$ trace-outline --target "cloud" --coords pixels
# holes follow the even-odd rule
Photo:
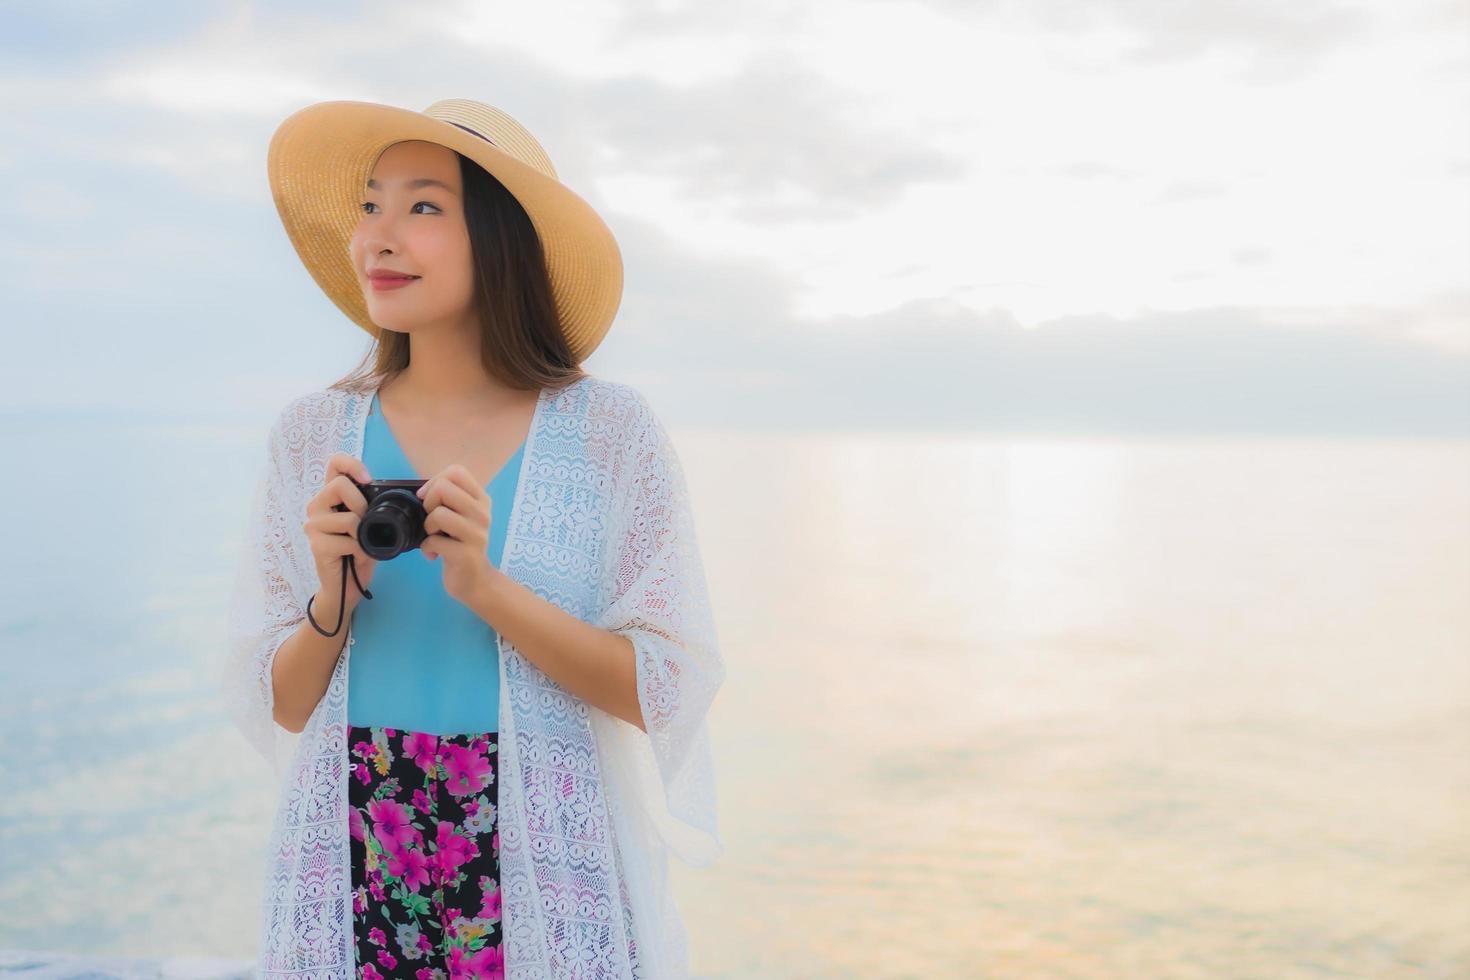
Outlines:
[[[1028,329],[1003,310],[982,314],[943,299],[917,299],[874,316],[801,320],[790,315],[794,279],[785,270],[755,262],[694,261],[648,226],[622,216],[618,221],[632,267],[648,271],[631,279],[623,309],[597,362],[606,373],[647,386],[682,420],[699,424],[758,428],[955,429],[999,432],[1398,435],[1470,437],[1470,343],[1458,350],[1432,346],[1414,328],[1436,322],[1462,330],[1470,314],[1470,294],[1448,294],[1421,309],[1287,310],[1227,306],[1133,315],[1060,317]]]
[[[262,195],[259,172],[270,130],[284,115],[314,101],[345,97],[424,106],[451,91],[501,102],[551,148],[563,178],[582,185],[628,173],[667,184],[669,194],[686,201],[727,201],[732,218],[767,227],[791,220],[848,220],[870,208],[898,200],[912,184],[961,179],[968,170],[964,158],[894,131],[869,118],[843,87],[776,49],[753,52],[730,70],[675,84],[643,71],[581,77],[521,46],[488,40],[477,31],[447,33],[441,9],[422,16],[385,4],[333,23],[327,11],[314,8],[279,24],[264,10],[242,4],[199,26],[191,36],[142,37],[132,48],[97,50],[89,69],[62,79],[43,66],[0,76],[0,94],[15,106],[0,133],[18,139],[24,130],[54,132],[55,113],[64,112],[78,124],[45,150],[96,160],[100,155],[147,167],[229,194],[242,186]],[[416,74],[379,95],[371,91],[378,81],[402,76],[405,50],[434,51],[433,82]],[[685,11],[677,22],[716,28],[725,17]],[[658,14],[634,7],[627,17],[658,18]],[[614,36],[633,21],[607,27]],[[67,21],[53,18],[50,27],[63,30]]]
[[[1021,5],[992,0],[924,0],[935,7],[966,18],[1028,17],[1047,32],[1060,36],[1121,33],[1131,41],[1119,52],[1118,64],[1145,67],[1193,60],[1221,53],[1241,57],[1249,64],[1248,77],[1258,81],[1283,82],[1310,72],[1317,62],[1371,30],[1373,20],[1362,3],[1345,3],[1338,0],[1305,0],[1285,4],[1267,0],[1196,0],[1186,3],[1172,3],[1167,0],[1096,0],[1087,4],[1066,0],[1032,0]]]
[[[801,273],[768,259],[697,255],[645,218],[615,212],[608,214],[622,244],[627,274],[625,298],[612,332],[587,366],[595,373],[640,385],[680,423],[779,429],[901,429],[1084,433],[1240,433],[1470,436],[1470,344],[1459,350],[1431,346],[1470,321],[1470,291],[1446,292],[1419,308],[1282,309],[1222,307],[1119,317],[1061,316],[1027,330],[1005,309],[979,313],[941,298],[918,298],[871,316],[804,318],[794,313]],[[269,237],[240,235],[253,221],[248,205],[223,213],[210,239],[134,229],[122,250],[150,255],[152,275],[86,275],[53,294],[12,289],[10,356],[0,378],[3,410],[80,409],[174,413],[181,404],[205,414],[266,416],[286,398],[344,374],[365,351],[366,338],[325,300],[275,230]],[[103,269],[108,246],[72,260],[71,269]],[[181,201],[172,220],[196,211],[199,204]],[[69,264],[59,252],[54,274],[63,277]]]
[[[842,90],[787,57],[770,56],[751,63],[733,75],[677,87],[638,77],[587,86],[585,121],[599,134],[604,150],[599,169],[611,175],[626,171],[671,182],[678,197],[691,201],[719,198],[739,201],[734,214],[752,224],[773,225],[793,220],[856,219],[868,208],[897,201],[914,184],[960,179],[970,169],[963,157],[905,138],[865,119]]]
[[[1367,33],[1375,18],[1365,1],[1309,0],[1286,4],[1265,0],[1195,0],[1186,4],[1163,0],[1097,0],[1088,4],[1067,0],[1029,0],[1023,4],[994,0],[919,0],[923,4],[960,19],[998,24],[1029,21],[1042,34],[1061,36],[1123,34],[1132,40],[1121,53],[1121,63],[1143,66],[1190,60],[1221,52],[1245,55],[1259,78],[1282,80],[1309,69],[1314,62]],[[691,0],[671,3],[664,0],[624,0],[618,6],[623,14],[607,28],[609,40],[626,43],[652,35],[664,40],[742,36],[776,37],[786,33],[820,30],[825,17],[841,16],[848,7],[838,3],[780,4],[712,4]],[[1451,20],[1454,4],[1444,4],[1445,10],[1430,14],[1428,20]],[[889,2],[887,6],[900,10],[909,4]]]
[[[758,334],[742,351],[732,339],[724,344],[717,378],[703,379],[697,366],[677,369],[669,384],[702,421],[743,426],[880,429],[936,429],[1069,434],[1236,434],[1470,437],[1470,357],[1439,352],[1411,342],[1365,336],[1325,322],[1310,330],[1273,325],[1252,309],[1193,310],[1125,319],[1072,317],[1025,330],[1004,313],[984,315],[918,299],[886,314],[791,329],[780,344]],[[744,365],[748,382],[734,387],[716,381],[737,376]]]
[[[248,4],[193,8],[178,30],[106,34],[111,14],[80,30],[83,54],[11,58],[1,79],[0,167],[13,192],[0,202],[8,322],[20,325],[2,385],[6,407],[94,404],[165,410],[233,388],[241,407],[333,378],[357,361],[364,338],[320,296],[279,229],[263,171],[266,142],[283,115],[317,99],[352,98],[418,107],[456,93],[503,104],[551,148],[563,177],[607,217],[624,247],[627,293],[617,325],[593,366],[684,401],[681,417],[772,426],[960,426],[1002,430],[1464,432],[1470,286],[1463,274],[1463,149],[1442,124],[1464,93],[1462,48],[1412,35],[1413,49],[1364,42],[1361,65],[1339,63],[1296,86],[1246,91],[1206,62],[1165,72],[1130,68],[1117,34],[1164,57],[1301,53],[1301,66],[1363,34],[1349,6],[1186,5],[1176,9],[1112,0],[1100,7],[948,5],[583,5],[587,19],[558,32],[567,10],[449,5],[279,8]],[[23,11],[19,37],[78,25],[74,12]],[[1070,41],[1108,61],[1106,78],[1052,57]],[[1419,7],[1395,8],[1399,22],[1419,30],[1430,23]],[[284,370],[274,353],[289,346],[297,358]],[[1459,23],[1459,9],[1445,4],[1435,16]]]

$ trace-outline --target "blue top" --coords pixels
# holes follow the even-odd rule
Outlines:
[[[370,588],[373,599],[360,599],[352,615],[353,644],[349,663],[348,724],[392,728],[443,735],[498,731],[499,677],[498,632],[443,589],[441,562],[428,560],[418,548],[378,562]],[[372,479],[426,479],[415,473],[384,419],[375,393],[365,427],[363,461]],[[485,487],[491,499],[488,558],[499,569],[525,442]]]

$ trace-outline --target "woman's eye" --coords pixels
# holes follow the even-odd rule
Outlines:
[[[426,205],[439,211],[437,205],[427,201],[421,201],[415,203],[411,209],[416,208],[420,205]],[[367,208],[376,207],[375,202],[363,202],[362,207],[363,211],[368,213]]]

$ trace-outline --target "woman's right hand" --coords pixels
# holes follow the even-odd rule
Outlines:
[[[336,453],[328,461],[322,488],[306,505],[307,519],[304,524],[320,583],[320,590],[312,609],[335,608],[343,594],[344,574],[347,583],[345,604],[350,612],[362,597],[344,564],[343,556],[352,555],[357,579],[364,589],[369,589],[376,564],[362,549],[357,539],[357,528],[366,510],[366,499],[352,480],[366,484],[370,479],[367,469],[361,461],[345,453]],[[337,504],[346,504],[347,511],[333,510]]]

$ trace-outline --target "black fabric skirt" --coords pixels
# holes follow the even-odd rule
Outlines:
[[[358,979],[419,978],[438,968],[446,978],[503,978],[499,841],[497,814],[498,740],[497,732],[439,735],[386,728],[348,725],[349,787],[354,938]]]

